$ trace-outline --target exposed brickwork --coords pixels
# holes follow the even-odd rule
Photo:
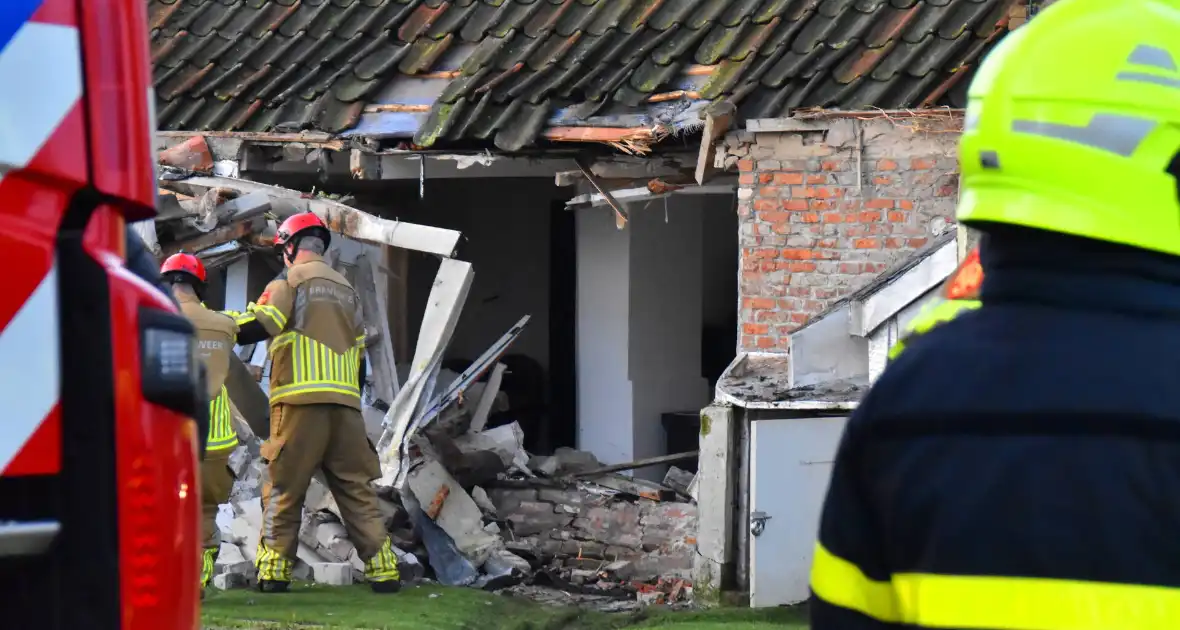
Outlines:
[[[870,280],[900,256],[926,244],[930,237],[945,230],[953,214],[958,192],[958,171],[955,147],[958,133],[917,132],[882,121],[864,122],[864,139],[858,143],[854,122],[836,120],[827,132],[736,134],[726,140],[726,162],[735,162],[738,169],[741,261],[741,350],[786,351],[788,334],[835,301]],[[942,121],[947,128],[955,121]]]

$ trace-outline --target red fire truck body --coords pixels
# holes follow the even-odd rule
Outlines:
[[[200,403],[191,327],[178,313],[168,297],[124,267],[126,222],[154,216],[153,101],[145,3],[141,0],[3,0],[0,4],[0,275],[0,554],[0,628],[67,628],[138,630],[194,630],[198,624],[198,491],[194,413]]]

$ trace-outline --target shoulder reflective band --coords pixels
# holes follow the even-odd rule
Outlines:
[[[855,564],[831,554],[822,544],[817,544],[810,585],[818,598],[833,605],[859,612],[880,621],[933,628],[991,628],[1009,630],[1110,630],[1116,628],[1134,628],[1138,630],[1174,630],[1180,627],[1180,589],[1152,586],[1066,580],[981,576],[958,576],[914,573],[893,575],[888,582],[870,580]]]

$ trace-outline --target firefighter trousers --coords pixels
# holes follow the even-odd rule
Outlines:
[[[208,585],[220,546],[220,531],[216,524],[216,518],[220,505],[228,501],[234,481],[234,476],[229,466],[229,459],[234,447],[217,450],[207,451],[201,465],[202,540],[202,558],[200,580],[202,588]]]
[[[338,507],[347,532],[365,566],[366,578],[373,583],[398,579],[397,565],[385,527],[377,496],[370,482],[381,475],[376,450],[368,439],[361,413],[350,407],[332,404],[275,404],[271,409],[270,436],[260,450],[267,465],[267,477],[262,491],[263,521],[257,560],[259,580],[290,581],[291,569],[296,553],[306,491],[316,470],[320,469]]]

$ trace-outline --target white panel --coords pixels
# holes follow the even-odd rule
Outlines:
[[[759,420],[751,422],[751,493],[750,512],[752,516],[760,512],[769,516],[760,535],[750,537],[750,603],[755,608],[795,604],[806,600],[809,595],[809,576],[822,506],[829,482],[836,449],[846,421],[844,416],[781,420]]]

